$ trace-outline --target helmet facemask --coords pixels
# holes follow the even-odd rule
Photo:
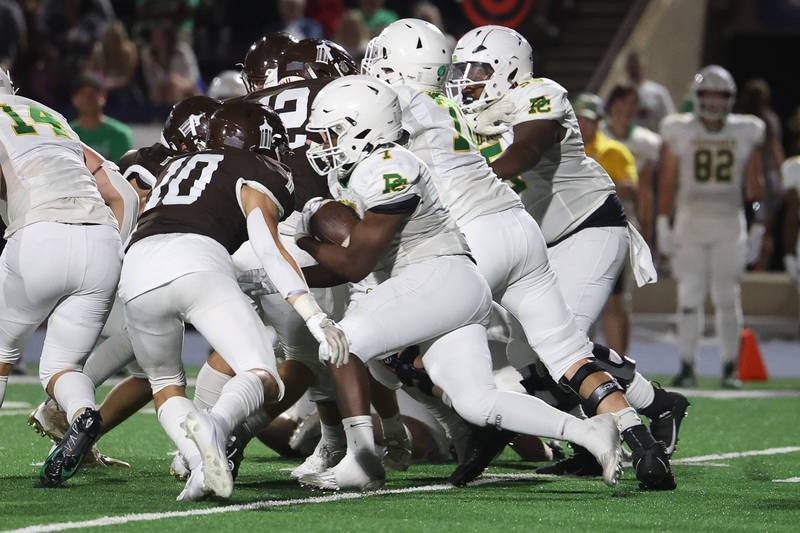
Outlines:
[[[340,142],[354,126],[347,119],[343,118],[333,123],[323,127],[316,127],[308,126],[307,131],[318,136],[322,142],[311,141],[306,153],[309,163],[318,175],[327,175],[334,170],[340,178],[344,178],[358,161],[351,161]]]
[[[495,74],[493,67],[489,63],[473,62],[463,62],[451,64],[446,89],[448,97],[455,101],[466,113],[476,113],[487,107],[502,95],[492,96],[489,89],[490,82]]]
[[[696,98],[697,114],[703,119],[710,121],[720,121],[725,119],[728,114],[732,111],[735,98],[731,93],[723,91],[705,90],[698,90],[696,93]]]

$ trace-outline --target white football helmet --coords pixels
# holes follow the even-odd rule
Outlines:
[[[379,145],[396,141],[402,136],[401,119],[401,110],[396,94],[388,85],[370,76],[354,75],[333,80],[318,93],[312,104],[307,127],[308,132],[321,135],[322,142],[311,142],[306,154],[312,168],[321,176],[335,170],[340,179],[349,175],[355,165],[366,157]]]
[[[729,71],[718,65],[709,65],[700,70],[694,77],[692,87],[693,106],[696,114],[704,119],[713,121],[722,120],[732,111],[736,98],[737,88],[734,80]],[[708,93],[719,93],[717,94],[706,94]]]
[[[211,81],[207,94],[210,97],[219,100],[224,100],[240,96],[247,95],[247,90],[239,72],[232,70],[224,70]]]
[[[399,20],[389,25],[377,36],[370,41],[361,65],[362,74],[371,75],[392,85],[407,85],[424,90],[443,90],[452,51],[444,34],[435,26],[423,20],[409,18]]]
[[[9,72],[2,68],[0,68],[0,94],[13,95],[17,92],[16,91],[12,82]]]
[[[448,96],[458,102],[465,112],[472,113],[479,111],[500,98],[517,84],[533,77],[533,54],[531,46],[526,39],[515,30],[501,26],[490,25],[476,28],[468,32],[458,41],[454,50],[447,85]],[[479,96],[471,94],[480,88],[482,89]],[[466,87],[474,88],[465,92]]]

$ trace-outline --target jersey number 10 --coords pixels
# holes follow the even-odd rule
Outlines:
[[[194,203],[200,196],[213,177],[214,173],[223,159],[223,155],[215,154],[199,154],[174,161],[167,169],[163,178],[152,192],[144,209],[146,211],[155,207],[160,203],[164,205],[188,205]],[[181,194],[180,189],[181,184],[189,179],[189,189],[185,194]],[[198,168],[199,163],[204,166]]]

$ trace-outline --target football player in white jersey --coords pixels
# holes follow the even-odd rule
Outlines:
[[[587,441],[604,468],[604,481],[615,483],[619,437],[613,415],[606,414],[581,422],[530,396],[495,389],[485,328],[491,303],[491,291],[473,262],[463,235],[441,202],[426,164],[398,143],[403,135],[400,104],[392,88],[369,76],[349,76],[330,82],[314,100],[307,130],[323,141],[311,144],[306,156],[320,175],[327,175],[333,197],[354,207],[362,219],[352,230],[347,248],[308,238],[307,221],[321,202],[308,202],[297,236],[299,246],[309,252],[335,278],[357,282],[374,271],[383,281],[349,308],[341,324],[351,345],[351,356],[330,366],[337,384],[348,446],[347,454],[337,466],[321,474],[302,477],[300,482],[326,488],[377,488],[383,484],[384,474],[373,447],[366,362],[384,354],[392,354],[407,346],[420,345],[423,365],[435,385],[442,389],[447,400],[466,421],[479,426],[491,425],[526,434],[549,436],[561,434],[568,440]]]
[[[471,30],[460,39],[454,51],[448,91],[460,104],[474,130],[483,136],[482,152],[498,176],[519,186],[522,201],[539,224],[547,244],[550,263],[558,278],[560,287],[582,330],[587,332],[605,304],[629,250],[629,234],[634,275],[640,284],[653,281],[655,277],[649,250],[638,232],[629,227],[612,181],[600,165],[585,154],[578,123],[563,87],[549,79],[533,78],[532,51],[529,43],[514,30],[498,26],[486,26]],[[622,380],[623,367],[628,385],[626,394],[632,406],[653,420],[650,428],[671,454],[677,437],[676,429],[685,413],[685,399],[654,387],[633,368],[633,362],[595,344],[595,356]],[[642,484],[648,488],[675,488],[670,474],[656,482]]]
[[[82,371],[83,361],[95,344],[111,307],[120,272],[122,251],[121,238],[126,238],[135,220],[138,202],[135,192],[111,163],[83,145],[63,116],[39,103],[16,95],[8,74],[0,68],[0,162],[3,196],[7,203],[7,244],[0,259],[0,397],[1,405],[9,371],[18,358],[30,334],[47,318],[48,324],[39,370],[40,380],[47,393],[63,407],[71,424],[61,444],[54,449],[41,468],[40,477],[43,486],[58,486],[75,473],[99,432],[101,417],[96,408],[93,383]]]
[[[442,94],[450,55],[447,39],[436,26],[417,19],[402,19],[391,24],[372,40],[362,64],[362,71],[385,81],[395,89],[401,106],[403,127],[410,135],[408,148],[426,164],[443,203],[448,209],[463,233],[480,272],[488,282],[494,298],[519,322],[526,336],[556,382],[566,376],[573,377],[583,365],[582,375],[599,380],[597,386],[611,392],[622,390],[609,375],[596,366],[592,352],[592,346],[584,330],[579,329],[560,291],[556,277],[549,264],[546,245],[536,222],[524,208],[518,196],[495,175],[478,149],[476,141],[457,105]],[[625,436],[634,425],[639,427],[634,432],[647,432],[635,412],[618,391],[616,408],[613,400],[607,403],[583,391],[583,398],[587,413],[617,412]],[[523,373],[536,360],[529,358],[511,360]],[[581,390],[580,381],[570,384],[576,392]]]
[[[672,259],[672,268],[678,280],[678,329],[681,370],[673,383],[682,386],[695,386],[694,359],[702,328],[706,293],[710,290],[714,304],[722,367],[722,386],[737,387],[741,385],[736,376],[742,318],[739,283],[746,267],[749,245],[754,252],[754,261],[760,248],[760,239],[748,239],[743,201],[757,202],[763,194],[761,151],[765,136],[765,124],[756,116],[731,114],[736,95],[736,85],[730,73],[720,66],[710,65],[696,74],[693,82],[694,112],[670,115],[662,121],[661,132],[664,144],[659,173],[659,203],[657,230],[659,251]],[[674,208],[674,226],[669,223]]]
[[[784,191],[784,202],[785,212],[784,219],[783,242],[784,256],[783,261],[785,270],[790,276],[795,284],[800,284],[800,265],[798,261],[800,254],[800,239],[798,239],[798,226],[800,222],[800,156],[794,156],[785,160],[781,167],[782,184]]]

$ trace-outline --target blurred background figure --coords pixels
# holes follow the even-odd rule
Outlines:
[[[111,161],[118,161],[120,157],[133,147],[133,137],[131,129],[121,122],[105,115],[103,111],[106,103],[106,94],[103,81],[99,78],[90,74],[83,74],[78,80],[73,90],[72,97],[72,102],[78,114],[78,118],[69,123],[83,142]]]
[[[207,96],[219,100],[224,100],[248,94],[246,88],[239,72],[232,70],[226,70],[217,75],[210,84],[208,89]]]
[[[654,210],[654,177],[658,162],[661,146],[661,137],[656,133],[635,123],[638,106],[638,94],[636,88],[630,85],[616,85],[611,91],[606,101],[606,117],[601,126],[603,132],[611,138],[624,144],[634,156],[638,177],[638,191],[636,216],[639,228],[648,243],[653,244]]]
[[[369,31],[371,36],[375,36],[387,26],[399,19],[397,13],[384,7],[384,0],[360,0],[360,9],[366,26]]]
[[[190,45],[183,41],[179,41],[173,28],[169,23],[161,23],[152,28],[149,42],[141,49],[142,69],[144,78],[146,82],[150,101],[156,106],[166,109],[187,97],[199,93],[199,71],[196,57]]]
[[[766,134],[762,162],[765,185],[764,200],[759,211],[754,214],[753,220],[764,224],[766,229],[759,258],[753,266],[753,270],[769,270],[774,257],[775,266],[780,269],[781,254],[774,254],[777,243],[774,239],[778,212],[781,200],[781,178],[780,169],[785,157],[782,142],[781,120],[771,106],[771,92],[768,83],[762,79],[751,79],[745,83],[738,100],[737,107],[739,113],[754,115],[764,121],[766,128]]]
[[[454,48],[457,40],[447,32],[443,21],[440,9],[432,2],[425,0],[415,4],[412,10],[412,17],[426,21],[440,29],[445,35],[451,48]]]
[[[358,64],[364,56],[367,45],[370,39],[370,34],[364,22],[361,12],[356,9],[351,9],[344,12],[339,21],[338,27],[333,40],[344,47]]]
[[[652,80],[645,79],[644,63],[637,51],[631,51],[626,58],[625,68],[628,80],[633,86],[637,88],[639,100],[639,108],[637,118],[637,123],[653,131],[658,131],[662,119],[666,116],[675,112],[675,107],[669,92],[664,86]]]
[[[578,120],[586,154],[598,162],[606,171],[615,183],[620,198],[630,219],[635,219],[638,179],[634,157],[623,144],[610,138],[601,131],[600,122],[604,115],[603,103],[601,98],[595,94],[583,93],[578,96],[573,105]],[[627,354],[630,335],[630,294],[629,285],[626,281],[628,268],[627,264],[621,271],[602,314],[603,333],[607,345],[621,354]]]
[[[116,21],[108,25],[101,38],[95,45],[91,52],[86,69],[102,79],[107,96],[107,108],[110,113],[126,120],[134,119],[138,116],[136,111],[142,107],[145,99],[137,78],[139,63],[139,54],[136,45],[128,36],[127,30],[121,22]]]
[[[14,64],[19,53],[27,48],[27,27],[23,11],[15,0],[0,0],[0,67],[9,71]]]
[[[279,0],[279,10],[281,21],[280,31],[284,31],[293,35],[300,40],[308,38],[320,38],[324,37],[322,27],[316,20],[305,16],[306,6],[306,0]]]

